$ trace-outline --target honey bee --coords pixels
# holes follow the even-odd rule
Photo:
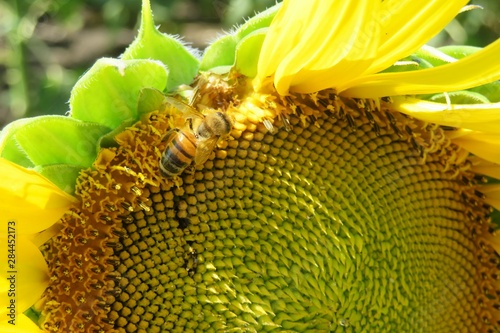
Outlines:
[[[229,134],[233,126],[230,117],[224,112],[216,110],[210,110],[206,115],[201,113],[192,106],[170,97],[166,97],[167,103],[176,108],[182,113],[182,117],[186,124],[181,128],[175,128],[168,132],[163,140],[167,142],[167,146],[161,158],[160,165],[160,169],[163,175],[169,178],[173,178],[179,175],[193,162],[195,166],[203,164],[209,157],[220,138]]]

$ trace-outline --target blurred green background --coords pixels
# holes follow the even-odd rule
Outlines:
[[[71,88],[80,76],[100,57],[118,57],[133,39],[137,31],[141,4],[139,0],[17,0],[11,1],[0,1],[0,128],[17,118],[34,116],[42,114],[64,114],[67,110]],[[274,4],[276,0],[151,0],[155,21],[163,32],[182,36],[184,41],[201,50],[217,37],[230,30],[233,25],[243,23],[244,19]],[[500,0],[479,0],[472,3],[483,6],[484,10],[474,10],[461,14],[440,34],[431,41],[431,45],[465,44],[479,46],[485,46],[500,37]]]

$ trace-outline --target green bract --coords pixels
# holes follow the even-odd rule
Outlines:
[[[218,73],[228,72],[231,68],[235,67],[239,72],[247,76],[252,77],[256,74],[257,63],[264,38],[270,24],[281,4],[278,4],[253,17],[235,31],[228,35],[221,37],[208,47],[203,56],[200,66],[200,70],[205,71],[210,71]]]
[[[160,90],[146,87],[141,90],[138,97],[137,106],[137,113],[138,119],[142,115],[154,111],[160,111],[164,103],[165,99],[165,95]],[[128,127],[133,125],[137,119],[132,119],[127,121],[122,122],[120,126],[117,127],[113,130],[100,138],[99,143],[99,147],[109,147],[116,146],[116,141],[115,143],[114,137]]]
[[[436,94],[427,99],[434,102],[442,103],[446,104],[448,100],[449,101],[454,104],[476,104],[489,103],[489,100],[483,95],[479,93],[470,91],[455,91],[455,92]]]
[[[403,72],[410,71],[419,70],[427,68],[432,68],[433,66],[427,61],[414,55],[411,55],[397,62],[392,66],[382,71],[383,72]]]
[[[111,130],[107,127],[96,123],[85,122],[67,117],[59,116],[40,116],[42,117],[29,118],[11,123],[3,130],[0,136],[0,156],[25,167],[34,168],[70,194],[74,190],[75,179],[80,169],[90,167],[97,156],[97,143],[99,138]]]
[[[153,59],[158,60],[167,66],[169,72],[166,90],[171,91],[176,87],[182,84],[190,84],[198,72],[199,62],[196,56],[191,53],[178,39],[160,32],[155,27],[149,1],[143,1],[142,10],[142,20],[138,36],[134,42],[129,46],[122,56],[123,60],[136,59]]]
[[[263,28],[255,31],[244,37],[238,44],[236,48],[235,61],[234,68],[240,73],[248,77],[255,77],[257,73],[257,64],[258,55],[255,54],[256,50],[260,50],[264,41],[266,35],[267,29]]]
[[[414,55],[419,58],[424,60],[430,64],[434,67],[450,63],[456,61],[457,59],[450,55],[445,53],[438,49],[425,45],[421,49],[417,51]]]
[[[25,119],[20,119],[8,124],[0,133],[0,157],[4,158],[26,168],[31,168],[35,166],[24,151],[18,144],[14,135],[17,129],[22,128],[22,126],[31,122],[37,118],[27,118]]]
[[[139,97],[138,106],[138,110],[139,114],[143,114],[148,113],[152,111],[160,110],[165,101],[165,95],[160,91],[155,89],[147,88],[142,89]]]
[[[238,42],[235,35],[227,35],[222,37],[217,40],[207,48],[202,59],[200,66],[200,70],[205,71],[211,71],[217,73],[225,73],[229,71],[234,64],[235,60],[235,52]]]
[[[53,164],[55,165],[39,166],[35,167],[34,170],[53,182],[57,186],[64,191],[72,195],[75,191],[76,181],[81,169],[85,168],[84,167],[65,164]]]
[[[24,151],[34,165],[48,165],[57,163],[61,163],[80,166],[90,166],[97,154],[95,143],[99,137],[109,131],[109,128],[98,124],[80,121],[66,117],[58,116],[46,116],[44,117],[34,118],[30,124],[24,126],[16,131],[15,136],[16,142]]]
[[[445,46],[438,48],[438,50],[456,59],[460,59],[464,57],[472,54],[482,49],[483,48],[465,45],[451,45],[449,46]]]
[[[479,93],[488,99],[491,103],[495,103],[500,102],[500,81],[496,81],[491,83],[477,87],[471,88],[470,91]]]
[[[162,90],[166,87],[168,74],[166,68],[161,62],[154,60],[122,60],[106,58],[97,61],[94,65],[76,84],[72,91],[70,102],[72,118],[99,123],[113,129],[117,127],[127,120],[138,120],[137,103],[140,91],[143,87],[152,87]]]

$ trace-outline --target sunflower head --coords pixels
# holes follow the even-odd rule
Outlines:
[[[144,1],[140,33],[120,59],[100,59],[76,84],[70,99],[70,114],[66,117],[47,116],[15,122],[2,131],[0,156],[17,164],[6,163],[5,172],[19,172],[10,179],[10,195],[24,191],[16,200],[41,208],[12,213],[11,220],[32,219],[43,210],[44,226],[20,225],[41,265],[31,269],[41,275],[33,297],[24,296],[23,309],[32,331],[59,332],[301,332],[414,331],[416,327],[423,332],[494,332],[500,328],[498,240],[493,219],[498,202],[498,158],[492,150],[497,145],[499,68],[494,60],[499,44],[472,50],[467,57],[453,48],[439,50],[422,45],[462,9],[463,2],[433,1],[424,6],[411,2],[302,2],[290,0],[269,9],[213,43],[200,59],[176,39],[156,31],[148,1]],[[416,13],[410,23],[403,19],[406,12]],[[479,81],[487,72],[492,82]],[[328,25],[333,14],[339,20]]]

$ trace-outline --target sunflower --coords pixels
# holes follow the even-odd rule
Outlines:
[[[33,321],[29,329],[6,322],[3,330],[61,332],[360,332],[495,332],[500,328],[499,243],[492,220],[499,206],[498,169],[499,84],[498,41],[483,49],[453,48],[436,49],[423,45],[461,11],[467,1],[308,1],[288,0],[269,9],[213,43],[200,59],[179,41],[156,31],[148,1],[144,1],[140,33],[120,59],[101,59],[76,83],[70,98],[70,117],[47,116],[15,122],[3,130],[0,140],[3,174],[12,174],[2,189],[7,195],[8,218],[35,248],[36,265],[18,273],[18,321]],[[41,276],[22,284],[40,291],[21,296],[21,276]],[[32,263],[19,254],[19,267]],[[10,302],[6,285],[3,302]],[[20,237],[16,249],[25,250]]]

